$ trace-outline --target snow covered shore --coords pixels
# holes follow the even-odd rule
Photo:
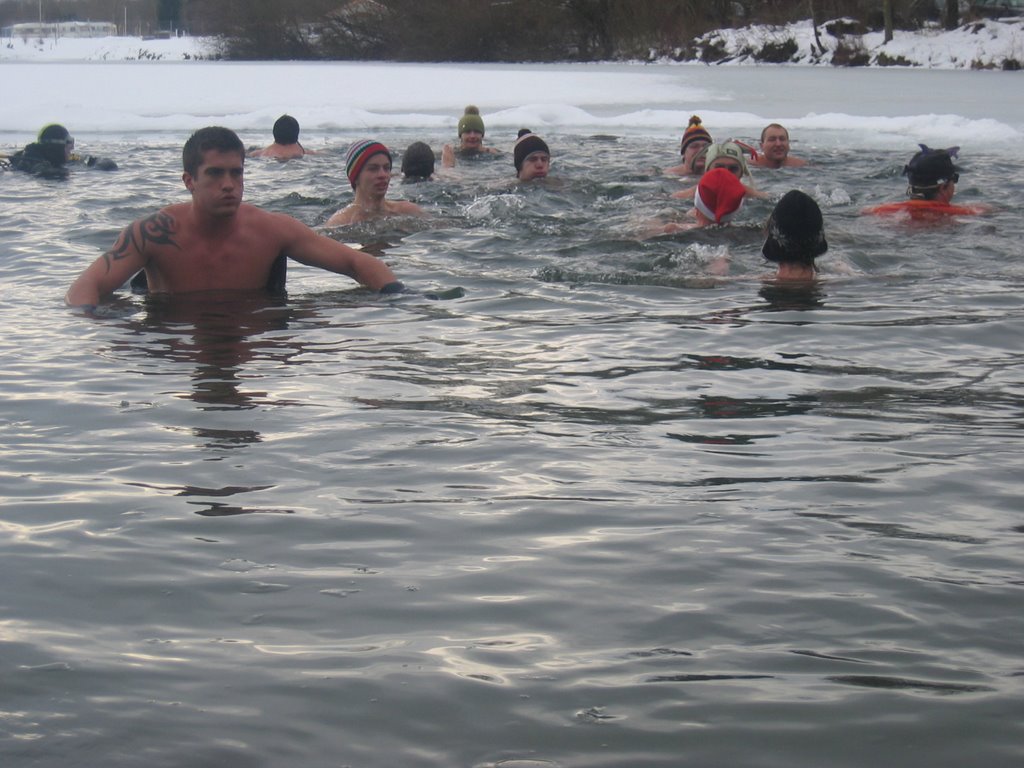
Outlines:
[[[731,65],[766,63],[771,57],[789,63],[815,65],[856,64],[864,66],[902,66],[944,69],[1018,69],[1024,66],[1024,18],[975,21],[950,31],[930,27],[914,32],[896,31],[892,41],[884,44],[882,32],[854,33],[842,19],[819,25],[819,43],[809,20],[782,26],[753,26],[715,31],[693,41],[687,49],[697,52],[696,57],[677,59]],[[209,60],[216,57],[216,40],[211,38],[146,39],[135,37],[22,39],[12,38],[0,40],[0,61],[170,61]]]
[[[904,66],[940,69],[1021,69],[1024,65],[1024,18],[1010,18],[1001,20],[983,20],[969,23],[950,31],[937,27],[924,28],[913,32],[896,30],[891,41],[886,43],[882,32],[855,33],[853,22],[838,20],[819,25],[817,40],[810,20],[782,26],[752,26],[714,31],[692,42],[699,60],[718,64],[749,64],[770,62],[775,58],[787,63],[833,65],[884,66]]]

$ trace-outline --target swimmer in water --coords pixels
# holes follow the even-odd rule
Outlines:
[[[513,156],[517,179],[522,182],[543,179],[547,178],[550,170],[551,156],[547,143],[541,138],[528,129],[524,128],[519,131],[517,140],[514,145]]]
[[[483,156],[501,154],[498,150],[484,145],[485,126],[478,107],[470,105],[465,108],[464,113],[458,122],[457,133],[459,140],[459,146],[454,148],[449,144],[445,144],[442,150],[442,163],[444,167],[453,167],[458,159],[471,159]]]
[[[126,227],[112,248],[87,267],[70,286],[65,298],[66,304],[89,310],[143,269],[150,292],[170,294],[218,290],[267,290],[278,267],[286,258],[348,276],[369,288],[387,294],[405,290],[385,262],[319,234],[290,216],[265,211],[243,202],[245,146],[233,131],[218,126],[197,130],[184,145],[182,179],[192,198],[189,202],[171,205]]]
[[[816,276],[815,258],[825,253],[828,249],[821,210],[813,198],[800,190],[791,190],[781,198],[770,215],[766,227],[766,238],[762,247],[762,253],[766,259],[776,264],[777,268],[774,279],[782,281],[812,281]]]
[[[865,208],[861,213],[881,216],[900,215],[916,221],[937,221],[949,216],[982,214],[991,211],[987,205],[956,205],[952,203],[959,177],[959,171],[953,161],[958,155],[959,147],[944,149],[932,149],[920,143],[920,150],[912,157],[903,170],[903,175],[907,176],[909,183],[906,200]]]
[[[386,195],[391,181],[392,161],[390,150],[383,144],[374,140],[366,139],[352,143],[346,155],[346,173],[356,197],[352,203],[329,218],[325,225],[329,227],[345,225],[386,217],[401,216],[425,216],[424,210],[412,202],[387,200]]]
[[[680,148],[681,164],[665,169],[666,174],[682,176],[699,176],[705,171],[705,161],[703,151],[713,143],[711,135],[703,125],[700,116],[693,115],[690,119],[682,138]]]
[[[299,141],[300,126],[296,118],[286,114],[278,118],[273,127],[274,143],[262,149],[256,149],[249,153],[249,157],[258,157],[285,160],[301,157],[307,154],[314,154],[304,148]]]

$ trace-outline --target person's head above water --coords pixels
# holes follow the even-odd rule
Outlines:
[[[70,135],[68,130],[63,126],[59,124],[48,124],[40,130],[37,140],[40,144],[74,144],[74,140]]]
[[[289,115],[285,114],[278,118],[273,127],[273,136],[276,143],[283,145],[290,145],[298,143],[300,128],[297,119]]]
[[[704,156],[705,162],[705,170],[709,171],[715,168],[723,167],[730,171],[739,178],[750,175],[749,168],[742,148],[736,142],[726,141],[719,143],[711,144],[707,149]]]
[[[34,149],[35,156],[40,157],[53,166],[62,167],[72,158],[75,142],[65,127],[59,124],[48,124],[39,131]]]
[[[721,224],[728,223],[741,208],[746,190],[736,175],[724,168],[710,169],[702,176],[694,195],[694,205],[698,213],[712,223]]]
[[[245,153],[244,145],[235,132],[227,128],[216,126],[212,126],[196,130],[185,143],[182,153],[183,167],[185,172],[192,176],[196,175],[203,160],[204,153],[211,150],[225,153],[236,152],[244,157]]]
[[[711,135],[703,125],[700,117],[694,114],[690,119],[682,137],[680,149],[680,154],[685,156],[687,148],[695,142],[703,142],[705,145],[713,142]]]
[[[825,236],[822,213],[816,201],[804,192],[792,189],[780,199],[768,220],[766,238],[762,247],[762,254],[770,261],[780,264],[796,265],[807,268],[813,268],[815,258],[829,250]]]
[[[404,154],[402,160],[401,170],[406,180],[425,180],[430,178],[434,172],[436,159],[433,150],[425,143],[420,140],[409,145]]]
[[[360,174],[367,162],[374,156],[380,154],[386,155],[390,164],[391,158],[390,150],[383,144],[377,141],[369,139],[366,139],[352,143],[346,154],[346,174],[354,190]]]
[[[945,191],[952,197],[952,189],[947,185],[955,185],[959,178],[959,174],[952,160],[958,155],[959,147],[951,147],[947,149],[932,149],[920,143],[920,151],[915,154],[904,168],[902,173],[909,178],[909,197],[929,200],[937,198]]]
[[[695,115],[690,118],[688,126],[684,132],[681,142],[680,151],[683,165],[690,173],[699,173],[703,171],[703,164],[695,162],[700,155],[713,141],[709,132],[705,129],[699,116]]]
[[[462,138],[463,132],[472,131],[479,133],[482,137],[485,133],[485,128],[483,120],[480,115],[479,108],[473,105],[469,105],[465,107],[464,113],[458,122],[458,136]]]
[[[524,181],[536,178],[542,178],[546,176],[550,162],[550,151],[546,142],[527,128],[523,128],[519,131],[517,140],[514,146],[513,157],[515,170],[519,179]]]

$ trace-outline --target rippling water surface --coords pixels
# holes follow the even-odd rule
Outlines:
[[[651,171],[675,158],[675,141],[618,135],[550,135],[558,183],[514,189],[509,158],[466,166],[438,183],[393,188],[431,211],[430,220],[332,231],[381,255],[418,293],[382,300],[333,275],[292,265],[287,298],[221,295],[148,302],[125,293],[94,320],[71,314],[60,303],[68,282],[133,219],[181,197],[180,142],[110,135],[87,149],[120,160],[117,174],[77,173],[64,183],[1,174],[0,478],[0,758],[5,766],[611,767],[684,766],[1014,766],[1024,762],[1024,600],[1020,444],[1024,423],[1021,162],[998,149],[965,146],[959,200],[996,205],[994,215],[922,229],[858,216],[861,206],[900,196],[906,151],[816,145],[813,132],[798,146],[813,168],[757,173],[757,184],[775,196],[799,186],[822,203],[830,245],[818,286],[794,291],[765,282],[760,229],[772,203],[754,200],[731,229],[641,240],[644,224],[687,209],[666,196],[680,184]],[[342,183],[343,139],[325,153],[287,164],[249,161],[247,199],[317,225],[351,196]],[[398,148],[424,137],[438,148],[447,137],[398,132],[379,136]],[[708,265],[725,256],[730,274],[713,276]]]

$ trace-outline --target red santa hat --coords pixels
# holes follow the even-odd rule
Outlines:
[[[701,178],[694,196],[694,203],[697,210],[715,223],[727,223],[741,207],[746,190],[741,181],[731,172],[724,168],[715,168],[705,173]]]

